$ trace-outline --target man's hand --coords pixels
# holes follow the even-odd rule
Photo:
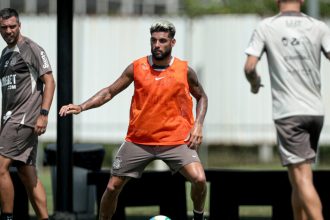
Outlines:
[[[198,147],[201,145],[203,136],[202,133],[202,125],[198,124],[195,124],[193,128],[191,130],[189,134],[185,140],[186,141],[189,148],[196,150],[198,150]]]
[[[62,106],[59,112],[59,114],[62,118],[63,117],[70,114],[77,114],[81,113],[83,109],[82,109],[81,105],[67,104],[69,105],[66,105]]]
[[[45,133],[46,131],[47,126],[48,122],[48,116],[43,115],[39,115],[37,119],[37,122],[34,129],[35,133],[40,136],[41,135]]]
[[[251,91],[252,93],[257,94],[259,91],[260,87],[263,87],[263,84],[261,84],[261,77],[259,76],[258,75],[255,81],[251,81],[250,83],[251,87]]]

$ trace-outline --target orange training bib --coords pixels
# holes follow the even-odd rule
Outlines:
[[[155,71],[150,65],[146,56],[142,58],[134,61],[134,95],[132,98],[130,113],[130,120],[126,140],[135,143],[149,145],[176,145],[183,144],[193,125],[194,121],[192,110],[193,102],[189,90],[188,79],[187,81],[188,67],[187,62],[174,58],[174,63],[162,71]]]

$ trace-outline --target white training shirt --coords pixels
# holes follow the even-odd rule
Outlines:
[[[287,12],[262,20],[253,34],[248,47],[245,51],[246,54],[259,57],[266,51],[268,62],[271,82],[273,103],[273,118],[278,119],[295,115],[323,115],[324,113],[321,97],[321,82],[320,69],[321,51],[330,52],[330,30],[326,24],[302,13],[292,12]]]

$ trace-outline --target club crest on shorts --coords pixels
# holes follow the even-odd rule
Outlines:
[[[122,160],[120,158],[116,158],[113,162],[113,169],[120,169],[121,168],[121,164]]]

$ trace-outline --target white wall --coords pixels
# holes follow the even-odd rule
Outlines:
[[[271,101],[269,77],[265,58],[262,59],[258,69],[262,76],[262,80],[265,87],[261,89],[260,94],[254,95],[249,92],[249,85],[246,81],[243,72],[243,67],[245,59],[244,50],[247,45],[253,30],[261,18],[254,16],[243,16],[228,15],[224,16],[209,16],[191,20],[183,17],[168,18],[177,28],[177,42],[173,51],[174,55],[189,61],[191,66],[197,71],[209,98],[209,106],[205,124],[205,141],[209,143],[247,144],[275,143],[275,133],[271,117]],[[133,60],[150,53],[149,36],[149,28],[151,24],[160,18],[152,17],[76,17],[74,21],[74,102],[79,103],[83,102],[102,88],[112,83]],[[133,84],[130,87],[101,108],[91,110],[74,117],[74,141],[121,142],[125,137],[128,121],[130,100],[133,92]],[[39,43],[47,52],[55,74],[61,74],[56,71],[57,60],[56,45],[56,17],[30,17],[22,16],[22,33]],[[330,63],[322,61],[323,92],[326,109],[326,115],[330,115],[330,94],[329,77]],[[56,133],[57,107],[55,98],[49,118],[49,127],[47,133],[41,137],[39,141],[56,141]],[[330,144],[329,128],[330,122],[326,116],[326,122],[321,138],[322,144]],[[5,42],[1,41],[0,46],[4,48]]]

